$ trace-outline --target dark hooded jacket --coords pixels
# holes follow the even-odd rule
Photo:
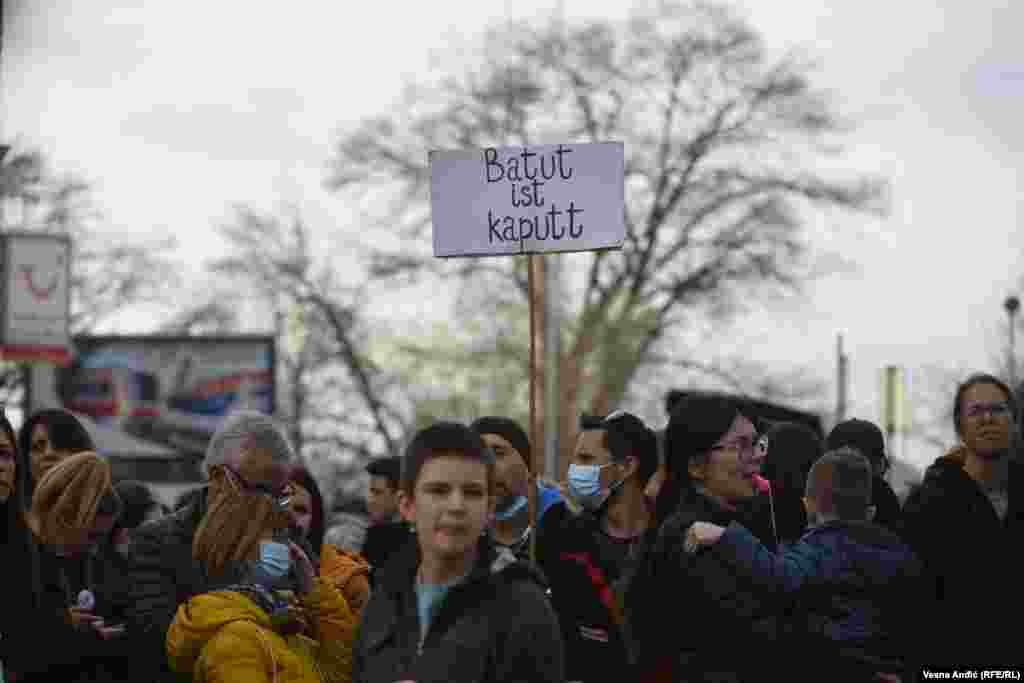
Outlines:
[[[753,578],[766,593],[780,592],[794,599],[794,642],[800,642],[803,654],[798,664],[800,670],[787,672],[787,679],[817,680],[822,671],[843,672],[847,680],[873,680],[876,672],[902,674],[916,665],[914,627],[920,615],[920,562],[898,536],[876,524],[834,521],[808,531],[797,543],[785,547],[777,554],[770,553],[749,531],[737,524],[730,525],[717,544],[706,551],[724,559],[743,575]]]
[[[932,599],[932,613],[921,620],[929,645],[929,663],[963,665],[969,663],[1001,665],[1021,660],[1019,639],[1011,626],[998,615],[1016,615],[1024,605],[1019,567],[1015,557],[1024,540],[1024,463],[1009,462],[1009,505],[1005,519],[1001,520],[985,492],[964,470],[962,460],[945,455],[928,468],[923,482],[908,498],[903,507],[903,537],[922,560]]]
[[[873,522],[878,525],[897,533],[900,531],[902,514],[900,500],[889,483],[883,476],[874,476],[872,482],[872,503],[876,509],[876,513]]]
[[[87,628],[75,629],[66,621],[67,610],[82,590],[88,589],[95,598],[94,614],[104,618],[109,626],[121,621],[114,602],[122,587],[110,570],[112,558],[105,545],[74,557],[62,557],[38,541],[25,523],[24,511],[30,507],[29,451],[19,450],[17,456],[17,492],[6,502],[4,609],[0,611],[0,651],[6,671],[17,675],[19,683],[38,681],[99,681],[110,682],[136,680],[130,673],[130,645],[122,639],[103,641],[96,632]]]
[[[554,506],[539,527],[537,543],[537,559],[541,569],[550,582],[552,603],[558,616],[565,645],[567,680],[590,682],[609,680],[628,680],[630,675],[628,655],[625,640],[622,604],[623,582],[630,574],[639,544],[611,538],[602,528],[601,521],[612,499],[608,498],[600,509],[592,512],[585,509],[574,515],[564,505]]]
[[[420,628],[414,584],[419,564],[419,546],[412,544],[383,570],[363,615],[354,652],[354,682],[359,683],[390,683],[407,680],[423,683],[521,683],[561,683],[565,680],[563,650],[557,619],[546,597],[544,578],[527,564],[519,562],[507,551],[498,552],[486,537],[480,541],[478,561],[466,580],[452,588],[430,625],[424,641],[420,644]]]
[[[114,581],[111,572],[111,559],[103,549],[73,557],[61,557],[44,545],[36,545],[39,593],[32,596],[33,608],[18,615],[14,629],[4,638],[9,649],[6,655],[8,669],[18,674],[19,683],[39,681],[98,682],[111,683],[137,680],[132,670],[134,661],[130,643],[124,637],[105,640],[88,627],[76,629],[66,621],[66,607],[77,602],[82,591],[87,590],[94,596],[95,605],[92,612],[111,626],[121,622],[115,601],[121,586]],[[46,643],[46,651],[40,651],[39,643]]]
[[[650,541],[626,595],[626,613],[630,650],[639,681],[712,681],[730,683],[767,680],[779,672],[778,663],[785,655],[785,642],[780,624],[783,606],[777,596],[761,591],[754,578],[742,576],[721,557],[711,553],[689,554],[684,549],[685,533],[694,522],[703,521],[725,526],[736,520],[738,513],[727,511],[710,499],[694,491],[688,491],[676,512],[665,521]]]
[[[361,554],[371,566],[371,580],[375,581],[379,573],[383,571],[391,558],[399,554],[405,546],[415,540],[410,527],[405,521],[394,521],[371,525],[367,528],[366,535]]]
[[[30,538],[30,533],[24,521],[23,511],[27,507],[23,473],[28,465],[18,453],[16,463],[15,492],[0,506],[3,522],[2,536],[4,569],[3,596],[4,607],[0,612],[0,660],[11,670],[11,657],[17,657],[21,646],[16,639],[19,633],[23,633],[26,615],[31,615],[35,607],[35,569],[38,563],[33,561],[34,550]]]
[[[195,500],[171,514],[138,527],[132,534],[128,550],[128,581],[119,595],[119,602],[116,606],[126,617],[127,637],[133,644],[140,680],[174,680],[166,657],[166,634],[179,606],[193,597],[238,583],[244,579],[246,567],[232,565],[220,576],[210,576],[192,556],[193,539],[206,511],[207,492],[205,488]],[[295,542],[303,548],[316,568],[319,564],[319,558],[302,539],[296,538]]]

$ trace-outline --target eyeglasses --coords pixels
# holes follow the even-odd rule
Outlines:
[[[741,459],[748,460],[766,457],[768,450],[768,440],[766,436],[755,436],[749,437],[742,437],[734,441],[714,445],[707,451],[712,452],[717,450],[726,451],[732,451],[737,453]]]
[[[967,417],[975,419],[985,416],[1002,418],[1010,415],[1010,408],[1008,404],[1004,402],[997,402],[993,403],[977,403],[967,406],[964,412]]]
[[[267,495],[276,506],[283,509],[287,509],[290,505],[293,493],[292,485],[288,484],[278,489],[265,484],[248,482],[238,471],[227,465],[222,465],[225,471],[229,474],[229,478],[235,485],[239,486],[243,493],[250,494]]]

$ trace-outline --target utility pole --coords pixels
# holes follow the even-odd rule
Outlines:
[[[1018,297],[1014,296],[1008,296],[1004,303],[1004,308],[1008,314],[1009,322],[1008,338],[1009,344],[1007,354],[1009,381],[1012,392],[1016,395],[1018,390],[1017,381],[1015,339],[1015,324],[1016,316],[1020,308],[1020,301]]]
[[[544,274],[544,317],[544,402],[544,476],[551,481],[558,480],[559,462],[559,433],[561,421],[560,386],[561,332],[561,254],[550,253],[543,256]],[[567,49],[568,33],[566,20],[565,0],[555,0],[555,19],[564,42],[562,46],[563,53]]]
[[[836,416],[836,425],[846,419],[848,400],[848,359],[844,351],[843,336],[840,332],[837,339],[837,393]]]

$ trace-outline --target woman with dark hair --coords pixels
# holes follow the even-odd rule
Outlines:
[[[27,497],[24,503],[28,504],[37,483],[47,471],[68,456],[82,452],[96,450],[93,440],[81,422],[73,414],[61,409],[44,409],[31,416],[23,425],[18,436],[18,449],[20,453],[27,454],[29,466],[25,468],[21,475]]]
[[[921,486],[904,502],[901,534],[923,561],[931,605],[922,618],[922,642],[928,642],[929,662],[945,664],[968,661],[1021,661],[1017,632],[992,616],[994,612],[1015,614],[1024,601],[1019,569],[1008,553],[1024,539],[1024,464],[1013,455],[1015,441],[1019,436],[1017,400],[1011,388],[995,376],[975,373],[958,386],[953,405],[953,421],[960,446],[934,462],[926,471]]]
[[[753,585],[708,552],[689,554],[684,548],[687,530],[694,521],[707,521],[724,526],[740,517],[743,505],[757,494],[754,478],[759,472],[763,455],[754,425],[737,402],[725,396],[697,395],[682,398],[675,407],[665,434],[665,477],[655,507],[656,524],[626,594],[625,605],[633,665],[640,681],[732,681],[761,680],[774,669],[769,663],[778,653],[777,605],[767,603]],[[666,628],[666,614],[674,617],[674,627]]]
[[[2,536],[5,570],[5,584],[13,588],[6,596],[4,609],[0,611],[0,679],[2,679],[9,655],[9,646],[12,641],[8,636],[19,627],[19,615],[29,614],[33,607],[31,600],[27,599],[25,587],[31,583],[31,564],[26,560],[29,556],[29,538],[23,515],[26,505],[23,501],[24,487],[19,484],[21,478],[17,452],[15,432],[5,414],[0,411],[0,508],[3,512]]]
[[[771,482],[776,529],[779,543],[793,543],[801,537],[807,525],[807,515],[803,502],[807,477],[811,467],[824,453],[824,444],[816,432],[802,423],[783,422],[772,426],[764,437],[766,441],[765,463],[762,474]]]
[[[296,467],[293,472],[290,482],[292,489],[290,504],[293,526],[320,558],[320,575],[342,593],[354,613],[359,614],[369,598],[369,578],[370,566],[361,556],[324,543],[325,529],[325,513],[322,495],[316,481],[309,471],[302,467]]]

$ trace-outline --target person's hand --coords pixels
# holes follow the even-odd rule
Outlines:
[[[884,673],[876,673],[875,675],[876,679],[885,683],[901,683],[901,678],[898,674]]]
[[[726,528],[713,524],[699,521],[692,524],[687,531],[684,543],[684,550],[689,553],[695,553],[702,547],[712,545],[718,542]]]
[[[124,634],[126,629],[123,625],[108,626],[101,620],[91,624],[92,628],[98,633],[103,640],[111,640],[119,637]]]
[[[89,627],[96,622],[102,623],[102,618],[95,615],[89,610],[84,609],[77,607],[69,607],[67,615],[68,621],[72,627],[77,629]]]
[[[294,542],[289,542],[289,546],[299,595],[306,595],[312,590],[313,580],[316,574],[308,555]]]

